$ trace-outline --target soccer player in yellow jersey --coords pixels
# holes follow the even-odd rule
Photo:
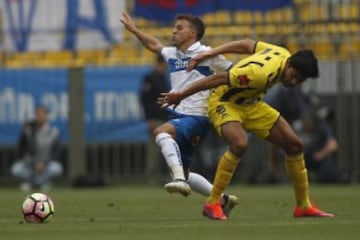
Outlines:
[[[311,50],[301,50],[292,55],[284,48],[263,42],[246,39],[227,43],[193,57],[187,69],[192,69],[203,60],[216,55],[226,53],[253,54],[237,62],[228,72],[221,72],[204,78],[188,87],[180,92],[163,93],[158,102],[164,106],[175,105],[179,104],[182,99],[196,92],[213,88],[212,93],[208,100],[208,106],[209,118],[219,134],[229,146],[229,150],[224,153],[219,162],[211,194],[204,205],[203,214],[211,219],[226,220],[227,218],[222,211],[220,203],[220,196],[230,182],[233,174],[248,144],[246,131],[250,132],[277,145],[283,149],[286,154],[286,167],[289,175],[292,180],[295,193],[296,205],[293,213],[294,217],[333,217],[333,214],[322,211],[310,203],[308,178],[303,153],[303,144],[301,139],[279,113],[279,112],[264,102],[263,98],[267,90],[277,83],[281,83],[286,87],[291,87],[302,83],[308,78],[316,78],[319,74],[317,59]]]

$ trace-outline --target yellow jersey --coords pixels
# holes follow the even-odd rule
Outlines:
[[[250,104],[262,100],[267,90],[279,81],[282,76],[287,60],[290,56],[289,51],[279,46],[258,41],[256,44],[254,54],[241,60],[232,67],[229,71],[229,85],[223,85],[213,89],[211,98],[216,98],[222,102],[231,102],[237,104]]]

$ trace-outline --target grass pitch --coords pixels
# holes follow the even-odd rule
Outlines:
[[[310,240],[315,239],[337,240],[360,239],[360,190],[359,185],[340,186],[336,185],[320,186],[312,185],[311,190],[312,200],[319,204],[323,210],[335,213],[336,217],[332,219],[316,218],[293,219],[292,212],[294,199],[291,185],[271,186],[253,186],[239,185],[230,187],[229,192],[239,195],[241,199],[240,205],[234,210],[231,220],[224,222],[207,220],[201,213],[204,197],[194,193],[187,198],[176,195],[169,195],[161,187],[133,186],[119,186],[100,189],[67,189],[63,188],[55,189],[49,193],[55,204],[55,214],[51,222],[47,224],[28,224],[23,222],[20,208],[25,194],[16,189],[0,189],[0,239],[12,240],[25,239],[47,240],[56,239],[73,240],[148,239],[176,239],[197,240],[228,239],[275,240],[302,239]]]

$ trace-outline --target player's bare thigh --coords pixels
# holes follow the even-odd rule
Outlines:
[[[175,126],[167,122],[163,124],[158,127],[154,130],[153,135],[156,136],[161,133],[168,133],[174,140],[176,136],[176,131]]]
[[[295,132],[292,128],[286,121],[283,117],[280,117],[271,130],[269,135],[267,138],[267,140],[274,144],[275,144],[283,149],[289,155],[301,153],[303,150],[303,144],[301,139]]]

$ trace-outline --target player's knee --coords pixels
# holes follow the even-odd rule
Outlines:
[[[303,152],[303,149],[304,147],[302,139],[299,137],[297,136],[290,139],[289,140],[287,145],[284,150],[287,154],[297,154]]]
[[[11,168],[12,169],[10,169],[12,176],[19,177],[17,176],[22,175],[22,169],[19,165],[19,163],[15,163]]]
[[[61,176],[63,172],[63,168],[61,164],[58,162],[57,162],[54,161],[49,163],[48,168],[49,173],[52,177],[56,177]]]
[[[152,133],[154,137],[155,137],[164,132],[160,127],[158,127],[154,129]]]
[[[159,145],[161,145],[165,140],[165,142],[170,139],[172,139],[170,135],[168,133],[164,132],[160,132],[156,134],[155,137],[155,142]]]
[[[243,139],[239,140],[230,144],[230,151],[234,154],[238,156],[242,156],[242,155],[246,150],[248,145],[248,141],[246,139]]]

